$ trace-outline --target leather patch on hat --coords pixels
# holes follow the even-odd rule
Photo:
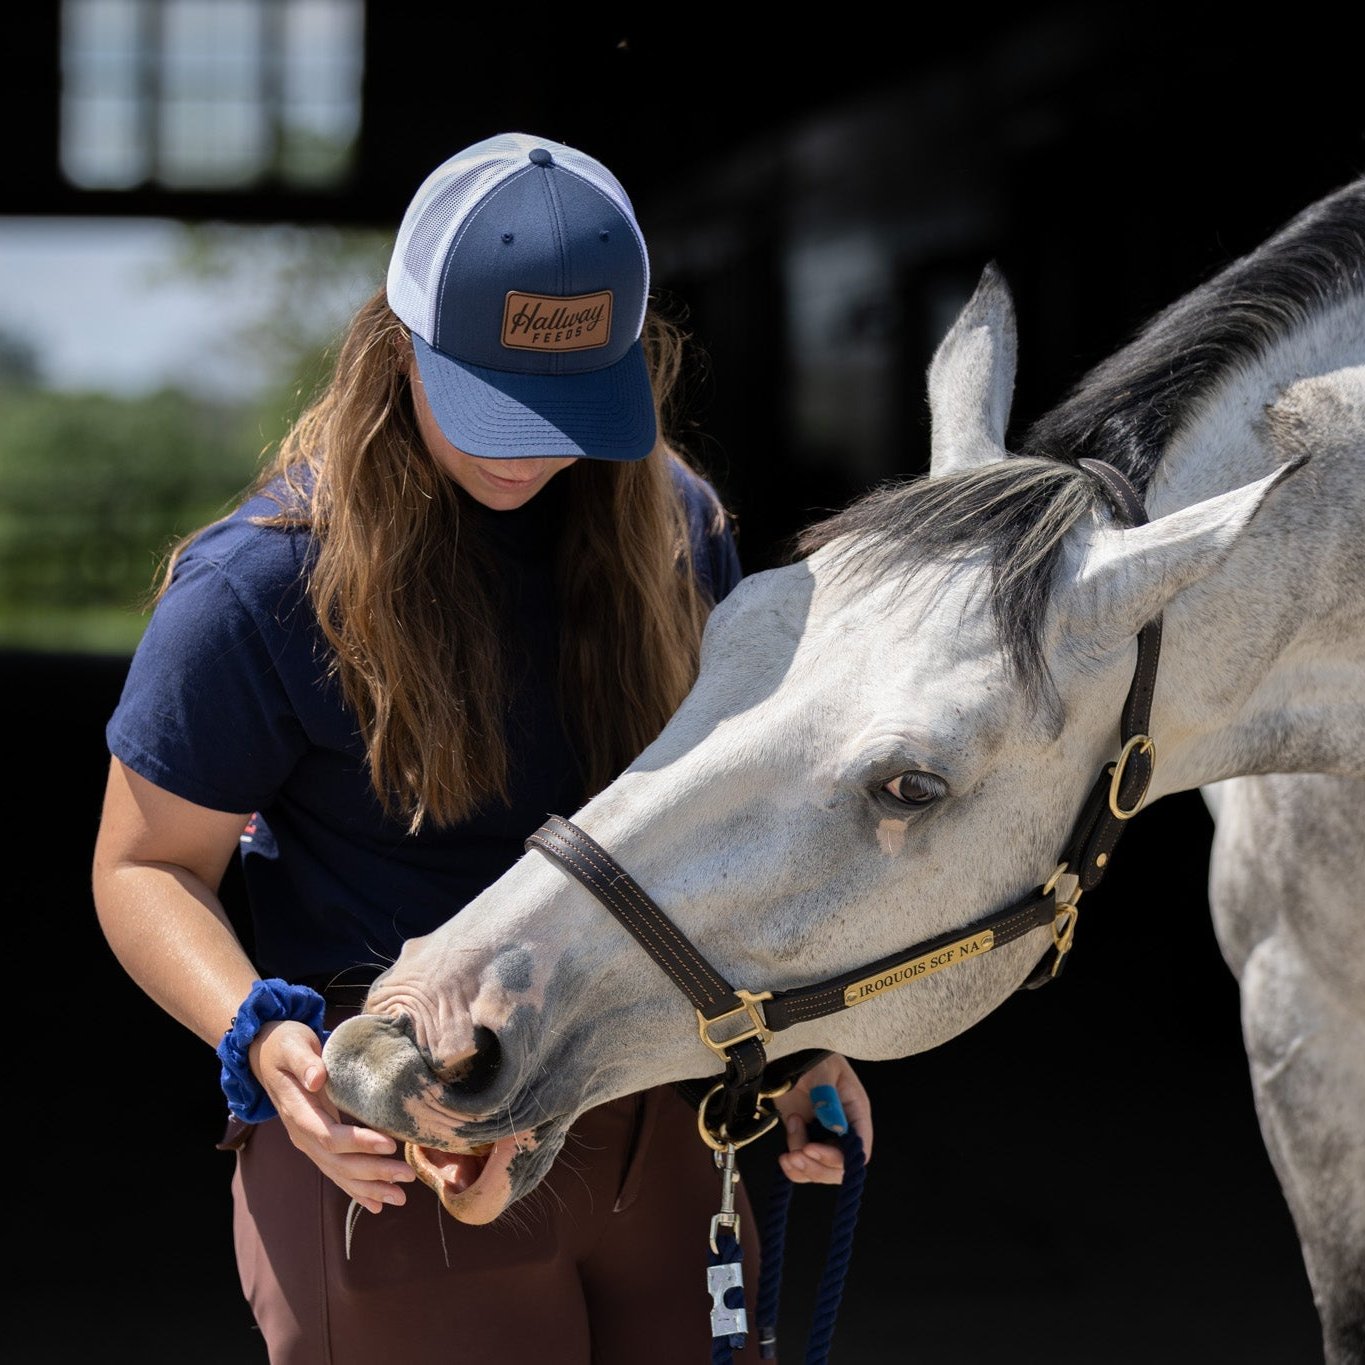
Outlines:
[[[501,341],[505,347],[534,350],[569,351],[606,346],[611,336],[612,291],[568,297],[543,296],[512,291],[506,295]]]

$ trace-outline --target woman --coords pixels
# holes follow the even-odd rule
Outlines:
[[[499,876],[548,814],[574,812],[654,738],[693,682],[706,612],[740,577],[730,525],[711,487],[665,440],[661,424],[679,367],[681,338],[650,309],[648,256],[626,192],[600,162],[555,141],[507,133],[458,152],[427,177],[403,217],[385,284],[353,318],[330,381],[238,508],[176,548],[107,734],[112,762],[94,862],[95,903],[107,940],[131,976],[169,1013],[218,1050],[231,1115],[235,1239],[240,1278],[275,1365],[371,1360],[381,1351],[403,1360],[698,1361],[710,1345],[701,1233],[719,1195],[716,1173],[690,1113],[671,1089],[617,1100],[581,1117],[542,1198],[488,1228],[445,1218],[389,1136],[349,1123],[327,1099],[320,1041],[409,937],[429,932]],[[784,1100],[793,1130],[781,1159],[793,1180],[838,1181],[839,1149],[804,1139],[811,1084],[832,1082],[870,1146],[867,1097],[845,1061],[833,1057]],[[230,858],[240,850],[251,924],[240,938],[216,893]],[[754,1263],[753,1217],[740,1224]],[[386,1216],[354,1226],[357,1207]]]

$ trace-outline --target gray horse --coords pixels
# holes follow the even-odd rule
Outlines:
[[[620,862],[726,980],[760,997],[849,973],[917,942],[946,941],[1045,883],[1058,898],[1058,916],[940,970],[901,972],[847,1007],[771,1033],[769,1058],[822,1047],[863,1059],[894,1059],[940,1045],[1002,1004],[1081,918],[1074,873],[1057,862],[1097,773],[1120,760],[1120,720],[1143,626],[1159,617],[1164,628],[1144,748],[1154,765],[1146,800],[1202,788],[1215,815],[1211,897],[1218,938],[1241,987],[1244,1032],[1262,1131],[1296,1223],[1330,1362],[1365,1361],[1365,461],[1365,180],[1316,203],[1266,243],[1164,312],[1028,433],[1018,454],[1004,448],[1017,357],[1013,305],[1003,278],[989,267],[931,364],[932,465],[928,477],[878,489],[807,533],[796,562],[749,578],[711,616],[698,683],[654,745],[572,819]],[[456,1218],[487,1222],[539,1183],[577,1113],[625,1092],[720,1072],[688,1004],[580,883],[535,850],[437,932],[410,943],[324,1050],[338,1106],[399,1138]],[[1145,503],[1146,524],[1128,524],[1082,457],[1120,469]]]

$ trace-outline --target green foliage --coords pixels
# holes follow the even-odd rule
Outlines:
[[[37,382],[39,373],[38,355],[35,348],[27,338],[0,326],[0,389],[16,385],[30,385]]]
[[[250,438],[250,420],[242,411],[215,407],[171,390],[133,399],[9,387],[0,390],[0,644],[12,647],[131,649],[145,625],[142,609],[162,557],[175,538],[223,514],[255,475],[262,442]]]
[[[393,233],[322,225],[306,227],[282,224],[248,227],[218,223],[182,224],[177,251],[167,259],[160,276],[168,281],[194,281],[211,316],[216,301],[244,295],[256,302],[255,318],[217,341],[225,362],[253,369],[266,376],[260,394],[259,409],[270,416],[271,438],[276,440],[330,371],[333,347],[357,307],[383,282]]]
[[[159,274],[165,281],[194,281],[202,295],[206,320],[224,315],[220,302],[231,294],[260,302],[253,319],[219,334],[206,328],[205,361],[247,361],[266,378],[250,401],[212,402],[171,388],[140,397],[66,392],[37,387],[40,366],[25,338],[0,336],[0,648],[131,653],[146,626],[146,606],[166,553],[180,537],[228,512],[330,371],[334,345],[353,310],[382,280],[391,233],[278,225],[257,228],[186,224]]]

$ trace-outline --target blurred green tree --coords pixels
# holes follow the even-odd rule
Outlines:
[[[231,498],[253,478],[258,451],[245,441],[250,428],[246,413],[213,406],[172,390],[134,398],[11,387],[0,396],[0,641],[10,648],[121,650],[132,647],[145,624],[140,612],[160,559],[174,537],[222,514]]]
[[[215,339],[223,348],[221,364],[251,362],[259,380],[250,396],[229,400],[168,388],[136,395],[60,391],[42,386],[40,358],[22,337],[0,337],[0,648],[130,653],[145,627],[148,598],[165,553],[180,536],[226,513],[331,369],[333,345],[352,309],[380,283],[390,237],[376,232],[202,225],[183,228],[181,251],[158,272],[166,279],[193,280],[205,291],[205,318],[221,317],[212,300],[218,291],[247,289],[261,303],[252,320]]]

